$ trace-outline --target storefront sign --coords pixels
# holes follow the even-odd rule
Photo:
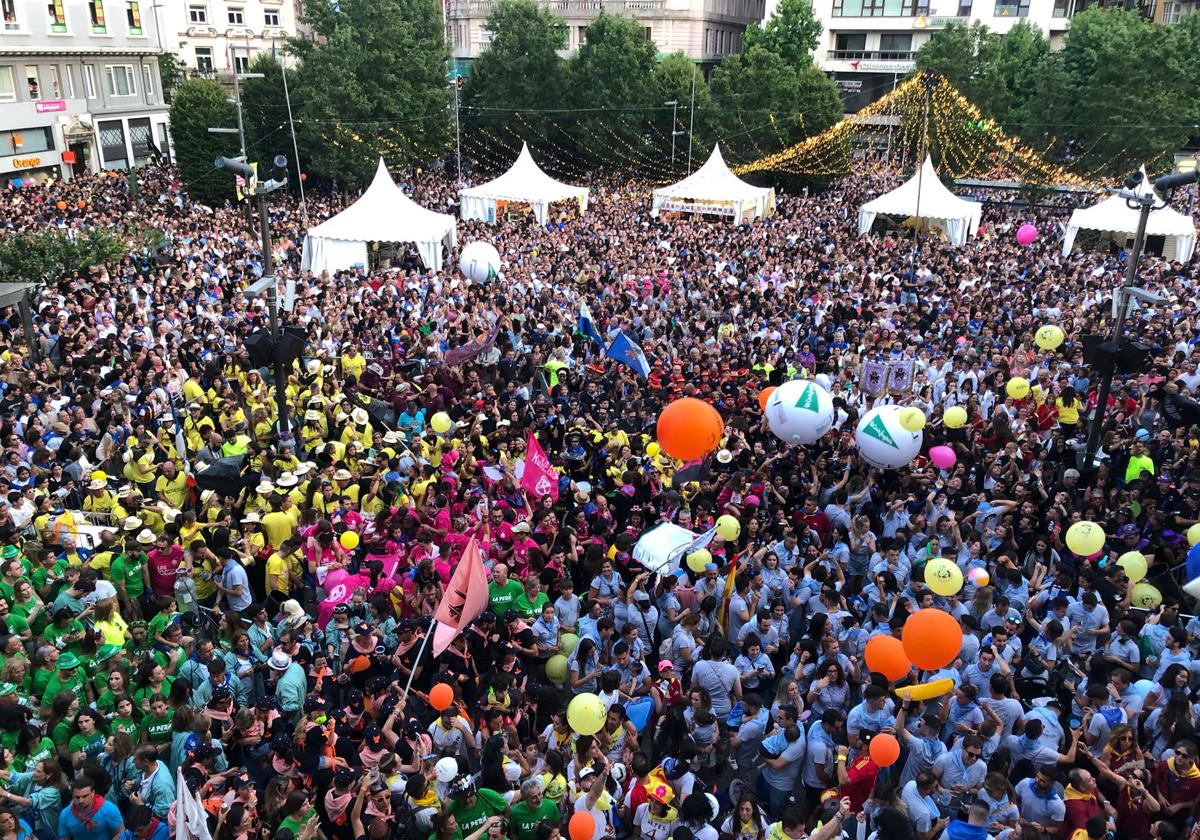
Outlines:
[[[848,62],[852,70],[856,72],[873,72],[898,74],[912,72],[915,68],[915,62],[910,60],[904,61],[875,61],[859,60]]]
[[[688,202],[666,201],[660,205],[659,210],[686,213],[698,213],[723,216],[734,216],[734,208],[730,205],[705,202]]]
[[[66,100],[59,99],[55,100],[41,100],[35,101],[35,111],[40,114],[47,113],[63,112],[67,110],[67,104]]]
[[[35,168],[42,165],[42,159],[39,157],[25,157],[23,158],[13,158],[11,162],[13,169],[18,169]]]
[[[841,90],[845,92],[859,92],[862,90],[863,84],[862,80],[835,79],[835,85]]]

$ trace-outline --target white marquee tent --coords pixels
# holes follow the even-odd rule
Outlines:
[[[302,269],[316,272],[345,270],[359,264],[367,266],[367,242],[393,242],[414,243],[425,267],[435,269],[442,265],[444,249],[453,247],[456,240],[456,221],[452,215],[438,213],[422,207],[407,196],[392,180],[381,157],[372,183],[359,199],[340,213],[308,231],[303,244]]]
[[[523,143],[521,152],[510,169],[492,181],[460,191],[460,217],[464,220],[480,220],[495,223],[498,202],[524,203],[531,207],[539,225],[547,224],[550,203],[573,199],[578,201],[580,213],[586,212],[589,192],[587,188],[572,186],[558,181],[545,173],[532,158],[527,146]]]
[[[982,204],[956,197],[940,180],[928,155],[920,171],[895,189],[863,205],[859,213],[859,234],[868,232],[879,215],[898,216],[913,220],[924,229],[944,230],[949,241],[955,245],[963,245],[968,238],[976,235],[980,222]]]
[[[775,196],[773,189],[757,187],[744,181],[733,174],[724,161],[719,146],[715,145],[711,155],[701,168],[677,183],[653,191],[652,215],[657,215],[662,211],[711,214],[731,217],[738,224],[774,214]]]
[[[1139,210],[1129,208],[1121,196],[1113,195],[1092,206],[1074,210],[1066,228],[1062,252],[1065,257],[1070,253],[1080,229],[1101,231],[1122,244],[1134,237],[1138,222]],[[1146,235],[1164,237],[1163,258],[1186,263],[1191,258],[1196,244],[1196,230],[1192,218],[1169,207],[1151,211],[1147,224]],[[1143,167],[1142,173],[1143,181],[1137,192],[1144,195],[1153,190]]]

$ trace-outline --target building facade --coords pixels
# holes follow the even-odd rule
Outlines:
[[[157,0],[155,8],[166,51],[175,52],[190,74],[215,78],[230,83],[234,73],[244,73],[255,56],[262,52],[272,53],[281,61],[288,60],[283,51],[287,40],[299,33],[298,23],[300,8],[298,0]]]
[[[814,9],[823,26],[822,41],[814,57],[818,65],[829,73],[842,92],[847,112],[855,112],[890,92],[915,66],[915,54],[928,39],[951,23],[970,24],[977,21],[1002,34],[1024,19],[1046,34],[1053,48],[1061,47],[1074,15],[1089,7],[1111,5],[1137,9],[1150,18],[1173,24],[1198,6],[1196,0],[814,0]]]
[[[636,20],[644,29],[647,38],[654,42],[659,52],[664,54],[679,51],[703,65],[711,66],[726,56],[741,51],[742,35],[746,27],[763,19],[766,0],[540,0],[553,12],[563,18],[567,34],[566,54],[577,49],[584,43],[587,27],[602,11]],[[485,49],[492,39],[485,25],[493,7],[493,0],[446,0],[447,36],[460,71]]]
[[[157,58],[160,49],[152,14],[143,0],[0,0],[0,178],[44,180],[71,176],[73,172],[125,169],[148,160],[155,154],[169,155],[167,106],[163,98]]]

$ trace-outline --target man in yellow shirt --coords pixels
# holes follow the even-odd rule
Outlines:
[[[303,585],[302,571],[299,560],[299,541],[293,538],[286,540],[271,554],[266,563],[266,583],[268,610],[271,615],[277,612],[284,601],[291,597],[290,593]]]
[[[170,509],[181,509],[185,507],[188,495],[187,476],[181,472],[173,461],[165,461],[160,468],[160,473],[155,483],[156,495],[160,502],[165,503]]]
[[[193,402],[188,405],[188,414],[182,421],[187,447],[190,453],[195,453],[204,448],[209,436],[215,429],[215,425],[212,419],[202,413],[202,405],[197,402]]]
[[[270,544],[274,546],[282,546],[284,542],[293,536],[295,532],[296,522],[292,515],[282,510],[274,510],[262,516],[262,525],[267,534]]]
[[[359,380],[367,365],[367,361],[358,351],[356,344],[351,343],[341,357],[340,362],[342,375],[347,378],[353,376],[356,381]]]

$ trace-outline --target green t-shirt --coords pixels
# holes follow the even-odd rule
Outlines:
[[[535,840],[539,823],[544,820],[550,820],[556,824],[560,821],[561,817],[558,805],[544,796],[537,809],[532,811],[524,801],[518,803],[510,810],[509,819],[515,831],[515,840]]]
[[[523,594],[523,587],[515,580],[510,578],[502,588],[493,582],[488,585],[489,606],[493,613],[502,618],[506,611],[514,608],[515,599]],[[464,837],[471,832],[464,830]]]
[[[55,697],[64,691],[73,693],[86,701],[85,681],[80,669],[76,669],[74,675],[64,679],[63,671],[58,671],[51,677],[41,698],[43,705],[51,706]]]
[[[140,729],[139,724],[132,719],[126,719],[114,716],[110,722],[110,730],[112,733],[123,732],[129,734],[136,744]]]
[[[143,576],[143,568],[147,559],[145,554],[139,552],[131,555],[125,554],[118,555],[112,562],[110,572],[113,582],[124,581],[126,593],[131,600],[139,598],[145,591],[145,584]]]
[[[68,751],[73,754],[77,752],[82,752],[89,758],[95,758],[103,751],[104,735],[96,731],[90,735],[86,735],[81,732],[70,737],[68,744]]]
[[[160,718],[148,713],[141,721],[140,730],[146,737],[149,742],[155,745],[169,743],[172,738],[172,732],[173,710],[168,709],[167,713]]]
[[[549,603],[549,599],[547,593],[540,591],[532,604],[523,590],[521,594],[515,599],[513,608],[527,620],[536,620],[540,615],[543,604]]]
[[[476,801],[474,806],[468,810],[456,801],[450,808],[456,819],[460,830],[465,838],[483,825],[488,817],[504,814],[507,808],[507,803],[501,795],[487,788],[479,788],[476,792]]]
[[[33,748],[28,756],[14,755],[14,766],[18,772],[30,772],[37,763],[52,757],[56,754],[55,743],[48,737],[42,737]]]

